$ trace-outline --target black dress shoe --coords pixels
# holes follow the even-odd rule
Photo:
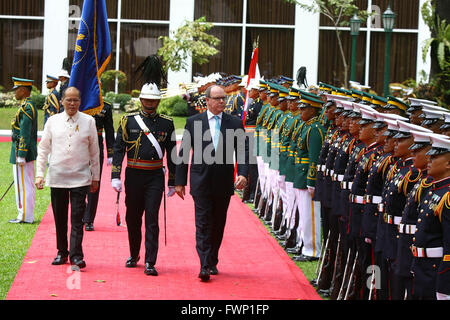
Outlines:
[[[18,224],[22,223],[27,224],[33,224],[33,222],[21,221],[23,220],[16,219],[12,219],[8,221],[9,223]]]
[[[214,266],[210,268],[210,274],[213,275],[217,275],[219,273],[217,268],[218,267]]]
[[[126,262],[126,267],[129,268],[135,268],[137,265],[137,263],[140,259],[139,255],[137,258],[129,257],[127,261]]]
[[[301,253],[301,248],[297,247],[292,247],[294,248],[288,248],[287,247],[286,252],[289,253],[296,255],[300,255]]]
[[[78,258],[74,258],[71,262],[72,270],[74,270],[75,271],[86,267],[86,264],[84,260]]]
[[[86,223],[85,226],[85,231],[94,231],[94,226],[92,222],[90,223]]]
[[[209,280],[210,278],[210,271],[207,269],[202,268],[198,276],[201,280],[201,281],[205,282]]]
[[[294,261],[305,262],[317,261],[319,258],[317,257],[307,256],[303,254],[301,254],[298,256],[293,257],[293,259]]]
[[[52,265],[60,265],[65,264],[68,260],[68,256],[66,255],[58,254],[55,258],[52,263]]]
[[[154,266],[149,263],[145,263],[145,268],[144,272],[146,275],[157,276],[158,274],[158,273]]]

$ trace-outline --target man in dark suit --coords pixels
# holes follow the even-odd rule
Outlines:
[[[218,260],[218,254],[223,235],[226,219],[226,215],[230,199],[234,192],[234,188],[241,189],[247,185],[248,163],[248,145],[246,141],[244,127],[241,119],[224,113],[226,96],[224,90],[215,84],[206,90],[207,112],[195,115],[187,119],[179,155],[180,162],[176,167],[175,188],[176,193],[184,200],[187,181],[189,159],[191,148],[193,152],[191,160],[190,179],[190,193],[194,199],[195,209],[196,237],[196,247],[200,260],[201,267],[199,278],[203,281],[208,281],[211,274],[218,274],[217,266]],[[234,166],[233,154],[236,154],[237,170],[237,177],[234,181]]]

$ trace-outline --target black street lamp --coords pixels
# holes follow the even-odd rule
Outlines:
[[[396,17],[396,14],[392,11],[389,2],[387,10],[382,14],[383,25],[386,36],[385,59],[384,83],[384,96],[389,95],[389,83],[390,63],[391,37]]]
[[[350,20],[350,28],[351,32],[350,33],[352,37],[352,45],[351,66],[351,72],[350,79],[351,81],[355,81],[356,75],[356,43],[357,37],[359,33],[361,22],[356,13],[355,13],[353,17]]]

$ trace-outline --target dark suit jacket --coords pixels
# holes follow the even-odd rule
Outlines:
[[[181,163],[177,165],[176,172],[175,185],[186,185],[190,152],[192,148],[192,152],[190,172],[190,194],[193,196],[226,195],[230,195],[234,194],[234,173],[233,152],[235,152],[237,163],[237,175],[248,176],[248,142],[245,136],[242,120],[237,117],[222,112],[221,131],[217,151],[215,153],[209,128],[209,124],[206,112],[187,118],[183,138],[179,152],[179,160]],[[210,154],[213,158],[207,159]]]

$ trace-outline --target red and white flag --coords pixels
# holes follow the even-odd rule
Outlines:
[[[259,81],[260,77],[260,73],[258,65],[258,47],[256,47],[253,51],[249,69],[246,87],[247,88],[253,78]],[[248,107],[250,103],[250,100],[248,96],[249,91],[247,89],[246,93],[245,100],[243,108],[243,113],[242,117],[244,128],[245,126],[246,119]]]

